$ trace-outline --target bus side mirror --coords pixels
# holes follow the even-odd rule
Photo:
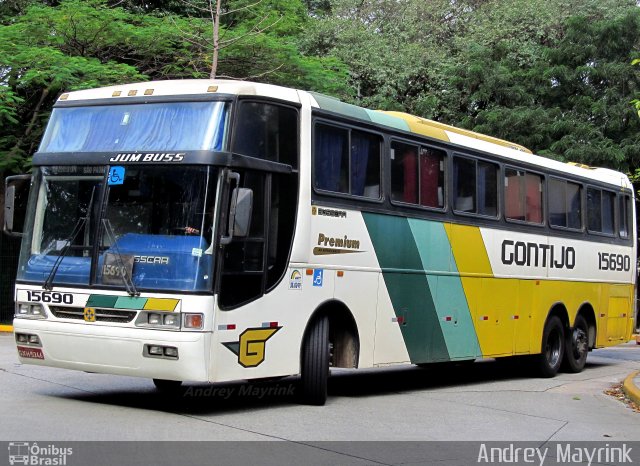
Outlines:
[[[235,199],[235,211],[232,217],[233,226],[230,230],[233,237],[248,237],[251,220],[253,201],[253,190],[246,188],[235,188],[233,195]]]
[[[8,177],[5,180],[4,220],[3,230],[5,234],[16,237],[20,237],[24,234],[22,233],[26,211],[29,188],[31,179],[31,175],[17,175]]]
[[[229,212],[228,235],[221,238],[221,244],[225,245],[230,243],[234,237],[243,238],[249,235],[253,202],[253,190],[246,188],[234,188],[232,193]]]

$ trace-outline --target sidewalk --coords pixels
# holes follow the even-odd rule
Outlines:
[[[640,371],[634,371],[628,376],[623,383],[623,391],[632,401],[638,405],[640,405]]]

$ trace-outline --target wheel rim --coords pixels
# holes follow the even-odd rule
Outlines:
[[[586,332],[580,328],[575,328],[572,333],[572,343],[573,355],[576,360],[580,359],[587,351],[588,344]]]
[[[560,361],[562,341],[561,340],[559,331],[555,328],[549,335],[547,340],[545,352],[546,358],[548,362],[551,367],[555,367]]]

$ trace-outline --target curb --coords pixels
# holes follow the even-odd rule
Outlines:
[[[625,394],[636,404],[640,405],[640,389],[636,386],[634,382],[634,378],[640,373],[640,371],[635,371],[626,377],[623,383],[622,389]]]
[[[12,333],[13,331],[13,326],[11,325],[0,325],[0,333],[3,332]]]

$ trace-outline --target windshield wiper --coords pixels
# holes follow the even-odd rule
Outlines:
[[[94,185],[87,209],[87,214],[83,217],[79,218],[68,238],[65,240],[65,245],[60,254],[57,258],[48,276],[43,285],[43,289],[52,290],[53,286],[53,281],[62,261],[66,256],[77,236],[89,220],[90,218],[96,187]]]
[[[125,286],[127,293],[131,296],[139,296],[140,292],[136,288],[131,276],[129,274],[122,258],[122,256],[118,248],[117,243],[113,229],[109,220],[107,219],[102,219],[105,231],[113,249],[114,249],[116,258],[117,258],[119,267],[120,267],[122,272],[121,277]]]
[[[78,219],[78,220],[72,232],[69,236],[65,241],[65,245],[62,250],[60,255],[57,258],[48,276],[43,285],[43,289],[52,290],[53,286],[53,281],[61,263],[64,258],[67,254],[76,238],[83,227],[86,223],[88,217],[82,217]]]

